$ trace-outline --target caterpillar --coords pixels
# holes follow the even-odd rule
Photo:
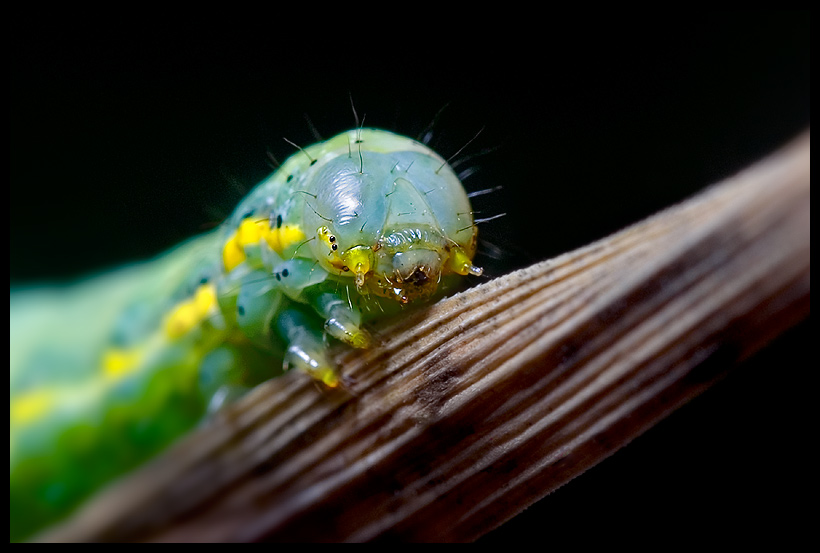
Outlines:
[[[67,291],[12,293],[10,304],[10,540],[22,540],[65,516],[94,491],[157,453],[228,399],[263,380],[296,368],[329,388],[343,385],[343,377],[328,359],[326,335],[359,349],[369,347],[373,340],[365,326],[410,304],[420,304],[452,288],[462,276],[483,274],[473,263],[478,233],[467,194],[448,162],[424,144],[384,130],[357,128],[297,151],[245,198],[221,227],[190,241],[152,261],[96,278]]]

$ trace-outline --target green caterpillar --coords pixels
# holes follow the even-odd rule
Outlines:
[[[325,333],[356,348],[368,347],[372,340],[362,324],[395,312],[404,304],[423,302],[451,286],[463,274],[481,275],[481,269],[473,265],[477,233],[467,193],[446,161],[422,143],[386,131],[359,128],[298,151],[245,198],[221,228],[186,243],[154,261],[93,279],[69,290],[14,292],[10,300],[10,482],[11,540],[22,540],[68,513],[96,489],[154,455],[231,396],[293,367],[332,388],[341,384],[342,377],[327,359]]]

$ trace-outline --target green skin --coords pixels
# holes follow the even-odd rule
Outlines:
[[[13,292],[10,303],[10,540],[23,540],[67,515],[95,490],[147,460],[202,420],[205,415],[252,386],[294,367],[334,386],[338,377],[327,359],[325,333],[359,348],[370,344],[362,324],[397,312],[407,303],[420,303],[452,287],[460,274],[481,272],[468,263],[454,271],[455,252],[472,259],[476,236],[469,201],[460,182],[443,159],[423,145],[401,136],[373,129],[355,129],[296,153],[247,197],[220,229],[188,242],[157,259],[90,280],[70,288]],[[265,240],[243,245],[244,261],[226,271],[222,248],[246,219],[268,222],[271,229],[298,224],[306,238],[277,252]],[[200,323],[180,337],[169,337],[162,326],[170,310],[192,296],[202,282],[215,286],[217,303]],[[101,371],[101,357],[113,348],[138,348],[143,354],[137,365],[120,378],[106,380]],[[20,400],[44,390],[48,400],[36,416],[18,417]],[[358,278],[346,263],[354,251],[368,259]]]

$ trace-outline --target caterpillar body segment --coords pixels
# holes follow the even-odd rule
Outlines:
[[[466,192],[448,164],[436,152],[408,138],[377,129],[355,129],[298,151],[242,201],[222,227],[183,245],[155,261],[96,279],[44,302],[42,291],[12,299],[10,397],[11,540],[23,539],[66,514],[94,490],[152,456],[229,398],[288,369],[296,368],[331,388],[343,380],[327,357],[327,335],[359,349],[372,345],[372,338],[363,325],[446,291],[464,274],[481,275],[481,269],[473,265],[477,231]],[[53,330],[36,330],[40,322]]]

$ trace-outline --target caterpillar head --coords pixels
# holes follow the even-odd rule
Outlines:
[[[371,292],[404,303],[426,299],[436,292],[442,277],[450,274],[481,275],[483,270],[471,264],[471,256],[463,247],[448,240],[440,231],[426,226],[406,227],[386,232],[371,246],[358,244],[346,249],[340,248],[340,241],[329,227],[323,226],[317,230],[318,242],[328,249],[325,258],[331,269],[342,275],[349,273],[353,278],[360,293],[367,294]],[[470,252],[475,250],[472,242]]]
[[[309,228],[316,229],[316,239],[310,243],[316,258],[330,273],[353,278],[360,293],[373,293],[405,303],[429,297],[437,290],[442,277],[452,274],[481,274],[481,269],[472,265],[477,233],[469,201],[460,181],[443,159],[427,147],[408,138],[375,129],[358,129],[338,136],[324,143],[335,155],[319,152],[309,197],[305,202],[304,219]]]

